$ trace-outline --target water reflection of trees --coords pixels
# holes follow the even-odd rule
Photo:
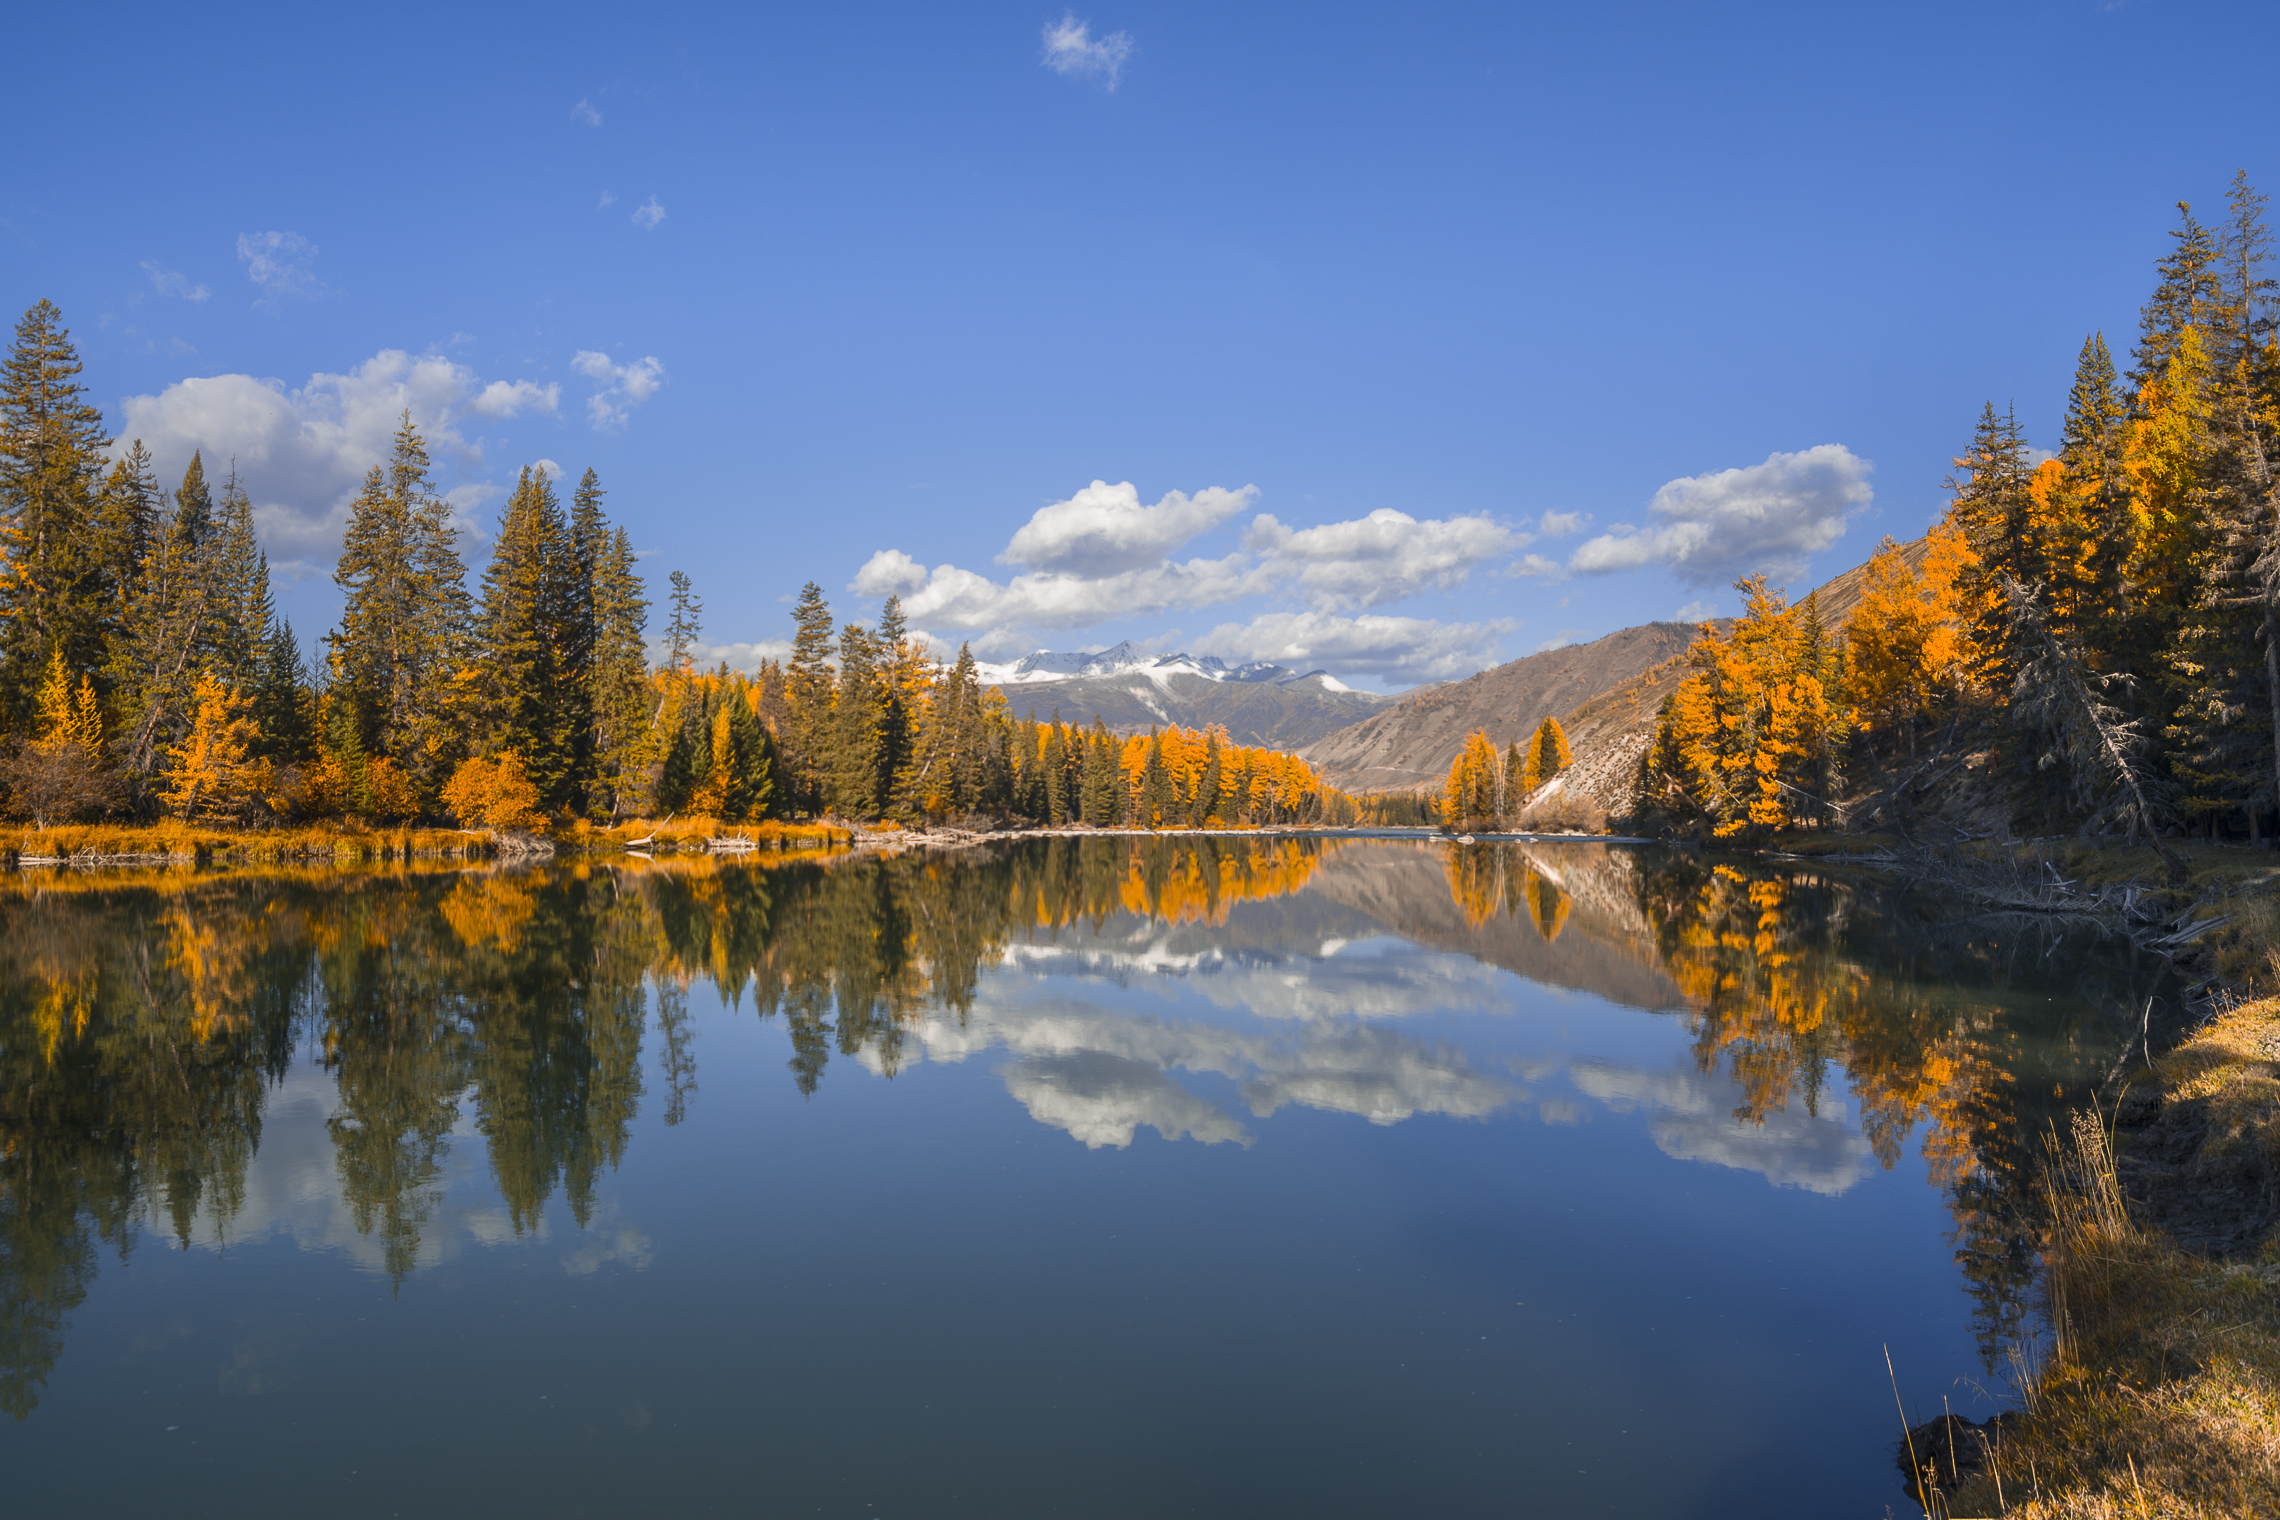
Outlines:
[[[106,1249],[124,1256],[145,1219],[187,1246],[200,1229],[226,1236],[242,1206],[268,1091],[312,1047],[338,1085],[328,1129],[343,1203],[399,1282],[434,1231],[455,1126],[475,1129],[515,1231],[532,1231],[555,1196],[584,1225],[602,1176],[621,1160],[643,1091],[642,1048],[654,1015],[660,1116],[678,1124],[698,1097],[688,990],[698,982],[788,1028],[796,1089],[814,1093],[833,1057],[861,1057],[891,1076],[921,1015],[970,1011],[983,976],[1019,940],[1098,930],[1119,913],[1179,924],[1222,924],[1235,906],[1303,888],[1330,847],[1304,841],[1055,839],[997,852],[766,869],[699,858],[489,874],[434,870],[238,878],[182,871],[129,878],[0,879],[0,1408],[27,1414]],[[1992,1341],[2016,1320],[2027,1268],[2020,1199],[2032,1137],[2112,1055],[2129,972],[2097,957],[2074,958],[2078,999],[2011,996],[2034,938],[1896,916],[1895,899],[1805,872],[1744,870],[1678,854],[1613,855],[1603,882],[1556,853],[1482,844],[1448,849],[1449,892],[1473,924],[1523,917],[1547,943],[1565,934],[1621,938],[1625,955],[1649,954],[1684,992],[1697,1062],[1736,1081],[1744,1123],[1795,1104],[1816,1113],[1828,1072],[1842,1072],[1875,1152],[1889,1167],[1917,1127],[1957,1217],[1957,1244]]]
[[[404,871],[235,878],[186,871],[0,882],[0,1398],[19,1419],[31,1409],[105,1247],[125,1257],[138,1219],[160,1220],[187,1247],[201,1217],[224,1236],[241,1209],[267,1092],[311,1043],[339,1088],[328,1126],[343,1202],[397,1281],[414,1268],[440,1202],[452,1129],[472,1120],[516,1232],[531,1231],[557,1192],[582,1226],[591,1217],[598,1179],[621,1159],[642,1090],[641,1054],[650,1006],[659,1021],[665,1120],[679,1123],[697,1091],[686,991],[697,979],[789,1026],[794,1083],[812,1094],[834,1053],[898,1070],[907,1030],[930,1009],[963,1014],[1011,939],[1139,912],[1178,922],[1221,922],[1236,902],[1296,890],[1320,857],[1308,842],[1062,840],[1007,854],[763,868],[698,859],[499,874]]]
[[[1840,1071],[1859,1109],[1863,1134],[1888,1170],[1914,1130],[1934,1179],[1948,1194],[1958,1259],[1976,1303],[1976,1328],[1989,1366],[2024,1321],[2037,1222],[2033,1159],[2048,1123],[2084,1100],[2128,1038],[2135,1008],[2158,971],[2117,945],[2093,952],[2088,931],[2074,924],[2076,952],[2061,965],[2055,954],[2069,927],[1944,911],[1881,883],[1873,889],[1811,869],[1719,863],[1686,852],[1637,856],[1634,889],[1660,964],[1691,1000],[1686,1013],[1700,1069],[1727,1073],[1741,1092],[1736,1119],[1754,1123],[1794,1102],[1816,1113],[1828,1071]]]

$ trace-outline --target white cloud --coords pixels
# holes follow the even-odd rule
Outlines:
[[[560,386],[551,382],[543,386],[527,380],[490,382],[467,403],[467,410],[483,416],[499,418],[511,417],[524,410],[555,412],[558,407]]]
[[[613,430],[624,426],[631,408],[648,400],[665,382],[661,361],[651,355],[627,365],[614,364],[605,354],[595,351],[577,351],[571,362],[574,369],[603,386],[587,403],[589,421],[596,430]]]
[[[1687,603],[1676,609],[1674,616],[1677,621],[1698,622],[1709,620],[1718,615],[1715,603],[1706,599],[1697,599]]]
[[[1626,525],[1583,543],[1570,559],[1571,571],[1601,573],[1658,565],[1668,566],[1687,584],[1709,587],[1759,570],[1778,577],[1802,576],[1809,556],[1833,544],[1843,532],[1849,515],[1870,502],[1869,464],[1841,445],[1825,444],[1796,453],[1772,453],[1763,464],[1680,478],[1661,486],[1649,506],[1650,527],[1639,529]]]
[[[1589,637],[1588,630],[1575,628],[1565,628],[1559,630],[1550,637],[1532,647],[1531,653],[1543,653],[1587,641]]]
[[[1039,509],[1012,537],[998,561],[1038,570],[1090,576],[1107,576],[1148,567],[1205,531],[1246,509],[1257,496],[1257,487],[1203,489],[1193,496],[1171,490],[1154,506],[1143,505],[1132,482],[1110,485],[1098,478],[1070,498]]]
[[[581,98],[571,109],[570,113],[573,119],[590,127],[599,127],[602,123],[602,116],[587,98]]]
[[[848,589],[860,595],[881,597],[915,592],[927,584],[928,572],[913,557],[899,550],[880,550],[860,568]]]
[[[1263,557],[1263,575],[1272,582],[1293,584],[1320,611],[1360,608],[1405,598],[1430,587],[1449,589],[1462,582],[1480,561],[1525,545],[1533,540],[1482,516],[1420,521],[1401,511],[1380,508],[1364,518],[1294,530],[1267,513],[1254,519],[1244,539],[1245,546]]]
[[[1547,511],[1539,518],[1539,526],[1542,533],[1549,537],[1561,537],[1573,534],[1589,523],[1589,515],[1578,512],[1557,512]]]
[[[1099,78],[1104,88],[1112,93],[1119,83],[1121,68],[1133,49],[1132,37],[1121,31],[1093,39],[1089,25],[1067,12],[1058,23],[1048,23],[1043,29],[1043,61],[1046,67],[1066,76],[1093,76]]]
[[[561,465],[549,457],[542,457],[530,461],[530,468],[535,471],[544,470],[551,480],[558,481],[564,479],[564,472]]]
[[[1504,574],[1514,578],[1559,578],[1565,574],[1564,568],[1557,562],[1539,554],[1531,553],[1523,556],[1508,567]]]
[[[665,219],[668,214],[654,195],[633,211],[630,219],[633,224],[647,230],[652,230]]]
[[[248,278],[262,290],[261,302],[274,302],[292,297],[314,298],[326,290],[310,268],[319,250],[305,238],[293,232],[269,231],[243,234],[237,238],[237,256],[245,265]]]
[[[788,639],[715,644],[697,643],[691,649],[698,668],[709,668],[725,662],[733,669],[749,675],[757,672],[763,659],[786,660],[792,651]],[[670,649],[662,639],[652,639],[647,648],[652,663],[664,664]]]
[[[1377,614],[1349,617],[1314,611],[1264,613],[1246,624],[1222,624],[1195,645],[1231,661],[1264,660],[1305,670],[1323,666],[1335,672],[1423,681],[1462,676],[1495,662],[1502,639],[1518,625],[1507,619],[1476,623],[1443,623],[1435,620]]]
[[[523,382],[484,384],[472,370],[440,355],[385,350],[345,373],[316,373],[299,389],[240,373],[188,378],[155,395],[130,396],[122,405],[119,449],[138,437],[152,453],[163,484],[173,484],[194,450],[203,450],[211,472],[233,459],[251,497],[264,544],[281,570],[328,561],[336,550],[348,503],[369,468],[386,460],[401,415],[408,410],[434,457],[475,469],[483,464],[480,446],[459,433],[456,423],[469,416],[502,416],[505,399],[533,408],[550,389]],[[462,516],[472,511],[492,488],[459,486],[449,496]]]
[[[161,295],[201,303],[209,298],[210,290],[201,283],[194,283],[185,275],[168,269],[157,262],[146,260],[140,266],[147,274],[156,292]]]
[[[605,188],[600,193],[596,209],[603,209],[615,203],[617,198],[613,192]]]
[[[1167,562],[1102,578],[1048,571],[1023,574],[1001,585],[980,574],[946,564],[933,568],[923,586],[904,596],[907,615],[959,629],[1000,629],[1019,623],[1042,629],[1082,627],[1119,617],[1155,613],[1173,608],[1217,605],[1243,596],[1253,581],[1247,557],[1237,554],[1217,560],[1195,559],[1182,563]],[[882,563],[876,554],[865,570]],[[878,585],[883,568],[867,584]]]

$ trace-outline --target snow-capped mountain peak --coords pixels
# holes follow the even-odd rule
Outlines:
[[[1066,653],[1040,649],[1006,664],[977,663],[977,674],[984,685],[1009,686],[1133,675],[1161,685],[1182,674],[1214,682],[1281,684],[1319,676],[1332,691],[1352,690],[1320,671],[1300,672],[1269,662],[1252,662],[1230,668],[1220,657],[1182,652],[1152,658],[1136,651],[1128,640],[1102,651]]]

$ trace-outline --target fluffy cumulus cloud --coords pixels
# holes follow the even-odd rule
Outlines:
[[[141,439],[165,481],[179,476],[193,451],[203,451],[211,470],[234,463],[256,505],[256,518],[265,544],[282,569],[323,562],[335,551],[349,502],[366,472],[386,458],[401,416],[408,411],[436,457],[473,469],[483,464],[480,446],[460,431],[465,418],[495,420],[556,409],[556,387],[525,381],[484,383],[472,370],[446,357],[385,350],[345,373],[315,373],[299,389],[240,373],[185,379],[154,395],[131,396],[122,405],[120,440]],[[468,485],[452,492],[452,500],[464,513],[492,490]]]
[[[1511,619],[1449,623],[1429,619],[1379,614],[1348,616],[1317,611],[1267,612],[1246,623],[1222,623],[1195,645],[1229,661],[1268,661],[1305,670],[1319,668],[1366,678],[1417,682],[1460,677],[1496,662],[1501,641],[1518,626]]]
[[[1269,513],[1256,517],[1245,535],[1245,547],[1260,555],[1262,572],[1269,580],[1290,586],[1319,610],[1353,609],[1405,598],[1429,588],[1452,589],[1483,561],[1525,546],[1532,539],[1480,515],[1422,522],[1399,510],[1377,509],[1364,518],[1303,529],[1288,528]]]
[[[1621,525],[1578,546],[1568,565],[1573,572],[1595,574],[1659,565],[1670,569],[1689,585],[1711,587],[1760,570],[1782,579],[1804,575],[1808,556],[1832,545],[1843,533],[1849,517],[1871,501],[1870,464],[1841,445],[1825,444],[1795,453],[1774,453],[1762,464],[1672,480],[1659,489],[1650,503],[1646,528]]]
[[[1509,622],[1448,625],[1425,619],[1350,614],[1374,605],[1460,584],[1478,567],[1527,545],[1532,535],[1478,515],[1422,520],[1389,508],[1355,520],[1296,529],[1265,513],[1252,518],[1235,553],[1174,560],[1173,552],[1247,511],[1259,494],[1254,486],[1169,492],[1150,505],[1132,484],[1095,481],[1069,498],[1040,508],[1015,532],[998,560],[1022,570],[1005,582],[949,563],[929,568],[901,549],[880,549],[858,570],[849,588],[862,596],[901,596],[907,616],[944,628],[973,631],[980,649],[1015,649],[1039,632],[1084,627],[1120,618],[1224,605],[1255,596],[1306,602],[1308,611],[1274,614],[1214,631],[1204,649],[1225,659],[1313,660],[1362,674],[1456,675],[1468,660],[1490,658]]]
[[[1070,498],[1041,508],[1013,536],[998,562],[1024,566],[1033,570],[1101,577],[1152,567],[1174,550],[1247,508],[1258,494],[1255,485],[1233,490],[1209,487],[1192,496],[1173,490],[1152,506],[1142,504],[1137,488],[1129,482],[1112,485],[1097,479]]]
[[[312,298],[324,294],[325,288],[312,271],[318,248],[299,233],[277,231],[240,234],[237,240],[237,254],[249,278],[261,291],[260,302],[273,303],[292,298]]]
[[[625,426],[632,408],[646,402],[665,383],[662,362],[652,355],[629,364],[616,364],[605,353],[581,350],[572,357],[572,369],[596,382],[599,388],[587,401],[588,420],[596,430],[613,431]]]
[[[1061,75],[1094,79],[1109,91],[1114,91],[1120,81],[1121,69],[1133,51],[1133,39],[1121,31],[1094,38],[1088,23],[1067,12],[1059,22],[1045,24],[1043,31],[1042,61],[1046,67]]]

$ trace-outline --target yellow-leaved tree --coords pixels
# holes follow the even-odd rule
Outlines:
[[[1552,779],[1574,761],[1565,733],[1556,719],[1546,716],[1530,741],[1519,786],[1520,795],[1525,796]]]
[[[1846,695],[1860,730],[1903,738],[1912,751],[1921,720],[1960,688],[1967,670],[1966,629],[1958,597],[1958,581],[1974,557],[1961,532],[1945,521],[1930,530],[1921,569],[1911,563],[1904,548],[1887,537],[1866,568],[1863,597],[1846,626],[1843,651]]]
[[[1505,777],[1502,759],[1484,729],[1474,731],[1453,763],[1444,783],[1442,817],[1449,826],[1459,828],[1496,825],[1504,810]]]
[[[1821,814],[1833,776],[1835,739],[1845,721],[1834,691],[1836,657],[1822,629],[1815,595],[1793,607],[1758,574],[1735,582],[1745,601],[1744,614],[1727,634],[1708,633],[1688,651],[1695,670],[1665,705],[1640,783],[1642,801],[1707,822],[1717,837],[1730,837],[1751,829],[1777,830]]]
[[[510,751],[491,758],[475,757],[461,763],[442,789],[442,804],[466,827],[477,827],[497,833],[533,828],[540,822],[537,788],[528,778],[521,760]]]
[[[167,813],[183,821],[213,821],[242,818],[265,788],[265,768],[247,758],[256,733],[244,696],[203,671],[195,684],[193,724],[183,743],[167,748],[169,763],[160,791]]]

